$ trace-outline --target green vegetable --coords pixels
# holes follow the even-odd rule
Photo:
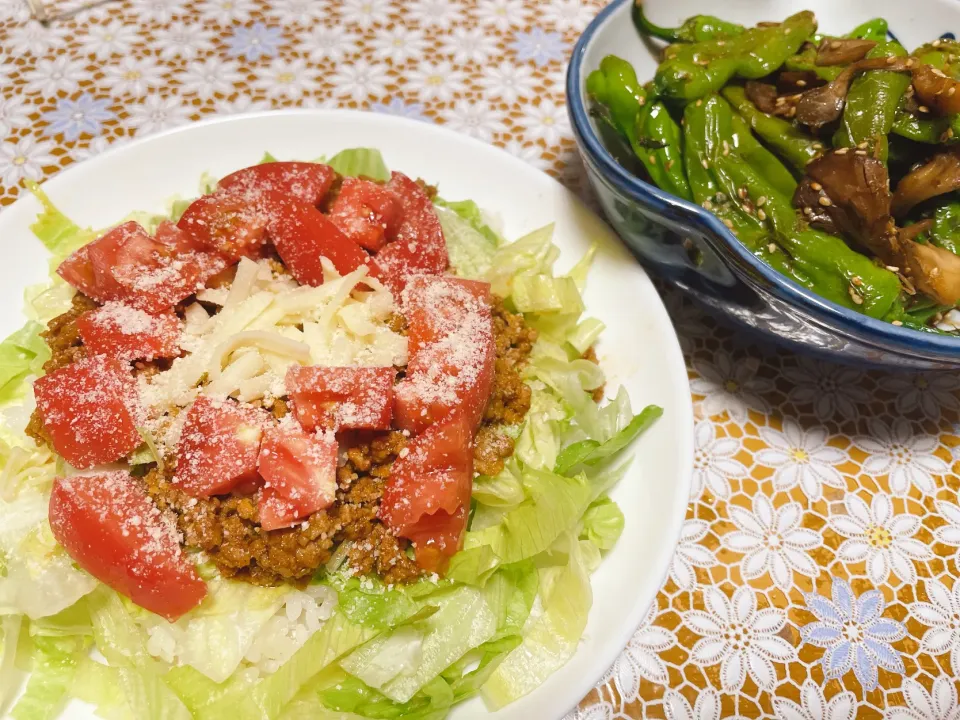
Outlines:
[[[269,152],[265,152],[258,164],[263,164],[268,163],[277,162],[277,158],[275,157]]]
[[[12,334],[0,343],[0,402],[7,402],[18,395],[25,377],[30,374],[41,374],[43,365],[50,356],[50,351],[39,334],[44,328],[39,323],[30,321],[24,327]]]
[[[489,243],[495,248],[504,244],[505,240],[496,230],[491,227],[484,213],[475,202],[471,200],[448,201],[436,196],[433,201],[434,205],[454,212],[458,216],[469,223],[472,228],[484,236]]]
[[[32,639],[35,647],[34,666],[23,694],[10,711],[10,715],[13,720],[54,720],[60,713],[67,699],[80,658],[86,650],[86,644],[81,638],[71,637],[62,638],[36,637]]]
[[[379,151],[371,148],[355,148],[340,151],[327,162],[338,174],[353,177],[364,177],[384,182],[390,180],[390,173]]]
[[[589,540],[601,550],[611,550],[622,533],[625,522],[624,515],[618,506],[607,497],[603,496],[590,505],[583,518],[583,529],[580,536],[582,539]]]
[[[392,700],[355,677],[348,676],[319,693],[320,708],[305,710],[303,717],[313,719],[332,717],[326,712],[321,713],[324,709],[342,713],[349,713],[351,718],[374,718],[381,719],[400,718],[418,720],[430,720],[444,718],[455,701],[453,690],[443,678],[438,677],[426,684],[421,692],[407,702],[399,703]]]
[[[743,87],[731,85],[724,88],[722,92],[723,97],[728,100],[756,134],[779,155],[797,170],[802,171],[808,163],[824,151],[824,144],[786,120],[762,112],[748,99]]]
[[[439,207],[437,212],[444,234],[451,266],[457,274],[466,277],[484,276],[490,267],[498,246],[473,224],[454,211]]]
[[[833,147],[852,147],[864,142],[879,149],[879,157],[886,161],[888,152],[887,145],[887,136],[893,128],[902,98],[910,84],[910,76],[904,73],[881,70],[863,72],[853,82],[848,93],[840,127],[833,137]],[[903,57],[908,54],[899,43],[893,40],[881,42],[868,54],[866,58]]]
[[[876,18],[865,22],[857,27],[845,37],[855,39],[870,40],[880,43],[886,41],[889,27],[887,21],[882,18]]]
[[[817,24],[812,12],[804,11],[787,18],[782,24],[752,28],[733,38],[708,40],[690,44],[678,44],[668,47],[664,54],[666,59],[658,68],[654,82],[655,93],[671,99],[690,101],[718,91],[733,78],[757,79],[767,76],[785,63],[813,35]]]
[[[17,688],[17,674],[14,665],[18,647],[22,622],[20,615],[4,615],[0,621],[0,718],[4,715]]]
[[[690,18],[677,28],[665,28],[655,25],[646,17],[643,4],[636,1],[633,6],[632,15],[634,23],[641,34],[672,42],[701,42],[709,40],[729,38],[740,35],[746,30],[743,26],[725,21],[709,15],[698,15]]]
[[[647,429],[662,415],[662,408],[650,405],[632,419],[630,423],[612,438],[603,443],[590,439],[581,441],[568,446],[559,454],[554,471],[562,476],[579,464],[592,465],[609,458],[622,450]]]
[[[891,130],[895,134],[913,141],[932,145],[941,144],[952,144],[960,141],[960,115],[921,117],[906,110],[902,104],[896,115],[894,124]]]
[[[935,209],[933,216],[933,223],[928,237],[932,243],[948,250],[960,256],[960,201],[955,199]]]
[[[55,207],[50,199],[37,183],[29,181],[26,186],[41,204],[43,209],[30,229],[51,253],[57,263],[79,247],[91,241],[96,237],[96,233],[90,229],[82,229]]]
[[[646,92],[638,83],[632,66],[621,58],[611,55],[601,61],[600,68],[589,75],[587,81],[587,92],[598,104],[607,110],[611,125],[621,134],[658,186],[686,199],[691,198],[682,163],[682,138],[680,128],[662,103],[648,100]]]

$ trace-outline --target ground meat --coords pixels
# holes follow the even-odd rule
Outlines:
[[[75,321],[87,311],[94,309],[99,306],[95,301],[81,293],[77,293],[72,300],[72,305],[69,310],[53,319],[49,322],[46,330],[41,333],[51,352],[51,357],[43,366],[44,372],[49,373],[84,357],[86,353]]]
[[[582,358],[599,365],[599,361],[594,347],[591,346],[582,356]],[[592,399],[598,404],[603,400],[604,396],[605,385],[601,385],[592,392]]]
[[[414,562],[406,553],[406,541],[391,536],[375,516],[389,467],[407,441],[401,433],[391,432],[368,438],[350,448],[345,464],[338,470],[338,493],[334,505],[313,515],[305,522],[288,529],[264,531],[258,525],[257,496],[229,496],[200,499],[191,498],[172,485],[172,462],[164,474],[154,469],[144,477],[146,489],[161,510],[174,512],[186,546],[206,551],[223,575],[265,586],[285,582],[305,583],[331,556],[332,549],[344,541],[353,541],[346,557],[358,573],[375,572],[390,584],[415,580],[419,573]]]

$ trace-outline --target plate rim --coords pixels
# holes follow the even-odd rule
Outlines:
[[[611,241],[624,249],[624,256],[640,273],[659,304],[658,310],[670,331],[669,347],[665,348],[668,367],[674,367],[679,381],[672,390],[680,402],[672,410],[676,413],[678,477],[671,479],[678,488],[674,538],[663,544],[665,560],[659,573],[651,574],[651,581],[660,580],[649,603],[633,602],[622,621],[614,626],[610,642],[616,639],[617,653],[600,664],[591,663],[583,681],[572,685],[578,692],[567,712],[574,710],[609,670],[626,647],[659,595],[659,591],[669,574],[670,560],[679,541],[689,503],[688,499],[693,475],[695,418],[691,391],[678,335],[663,300],[646,271],[603,217],[588,206],[578,194],[552,176],[515,156],[503,148],[434,123],[390,114],[343,108],[283,108],[211,117],[180,125],[124,142],[64,168],[51,177],[36,181],[48,194],[55,195],[59,186],[69,182],[71,174],[81,166],[88,172],[102,160],[121,155],[140,146],[161,142],[171,136],[189,134],[200,128],[289,116],[340,117],[359,116],[385,123],[443,135],[456,142],[471,145],[480,152],[495,154],[499,161],[538,175],[559,190],[582,212],[587,213],[604,228]],[[15,207],[18,212],[29,212],[25,207],[36,200],[24,187],[15,201],[0,210],[0,233]],[[516,704],[512,703],[496,711],[485,710],[483,717],[496,717]],[[552,673],[544,683],[525,697],[534,697],[549,683]],[[582,650],[579,646],[562,668],[566,667]],[[18,317],[23,317],[24,310],[22,304],[17,310]],[[591,614],[595,612],[595,605],[591,605]]]

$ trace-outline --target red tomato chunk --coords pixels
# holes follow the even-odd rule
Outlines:
[[[397,372],[391,367],[303,367],[294,365],[290,367],[285,378],[286,390],[291,399],[295,416],[305,430],[326,429],[338,431],[346,429],[363,430],[388,430],[391,426],[394,380]]]
[[[259,472],[265,481],[259,508],[261,526],[266,530],[287,527],[329,506],[335,501],[338,446],[332,434],[308,434],[294,424],[287,426],[273,426],[265,435],[258,459]]]
[[[298,282],[305,285],[320,286],[324,280],[321,258],[326,257],[340,274],[344,275],[370,263],[370,257],[359,245],[344,234],[331,219],[312,206],[293,199],[272,197],[266,206],[270,219],[268,228],[272,240],[284,264]],[[371,274],[374,274],[374,268],[370,266]]]
[[[335,171],[326,164],[289,161],[280,161],[260,164],[242,169],[231,174],[219,181],[218,185],[220,189],[231,191],[254,191],[276,192],[314,206],[319,205],[327,194],[335,179]]]
[[[224,269],[226,265],[222,259],[209,253],[181,252],[150,237],[140,225],[131,221],[114,228],[99,238],[71,254],[56,270],[66,281],[85,294],[98,301],[122,300],[135,307],[151,312],[159,312],[170,308],[203,287],[207,279]]]
[[[408,281],[416,275],[439,275],[446,271],[449,261],[441,224],[430,199],[418,184],[403,174],[394,172],[390,181],[386,187],[400,197],[400,212],[395,231],[389,242],[376,256],[376,262],[380,270],[380,278],[397,297]]]
[[[72,466],[83,469],[115,461],[128,455],[141,444],[142,439],[136,429],[139,404],[136,387],[130,371],[120,360],[94,355],[82,359],[37,379],[33,386],[38,411],[55,450]]]
[[[400,200],[390,189],[370,181],[349,177],[343,180],[340,192],[330,210],[329,216],[345,235],[366,249],[375,252],[382,248],[387,242],[387,238],[395,233],[400,207]]]
[[[266,230],[269,218],[264,208],[265,195],[257,189],[244,190],[222,190],[202,196],[189,205],[177,223],[178,227],[206,248],[232,261],[237,261],[243,257],[258,258],[267,239]]]
[[[417,562],[422,568],[432,571],[443,570],[449,558],[460,549],[465,528],[472,487],[473,467],[473,427],[462,413],[453,413],[412,440],[406,448],[408,452],[400,456],[393,464],[390,477],[385,487],[378,516],[397,535],[415,542]]]
[[[128,472],[115,472],[59,478],[54,482],[49,505],[49,523],[54,536],[78,565],[102,582],[146,609],[173,621],[199,604],[206,595],[206,586],[182,552],[175,525],[164,517]]]
[[[270,420],[264,411],[241,406],[229,400],[215,400],[201,395],[188,411],[177,449],[177,468],[174,482],[185,492],[194,497],[208,497],[229,492],[238,486],[258,481],[257,462],[264,430]]]
[[[412,281],[404,295],[405,311],[412,340],[407,375],[394,389],[394,425],[414,433],[420,433],[432,424],[442,419],[455,409],[462,409],[467,422],[474,428],[479,423],[491,392],[495,361],[495,352],[491,311],[486,299],[490,295],[487,284],[447,277],[423,277]]]
[[[182,330],[180,319],[172,310],[154,315],[122,303],[111,301],[96,309],[87,312],[77,319],[77,327],[84,345],[91,353],[107,355],[124,361],[177,357],[180,353],[179,342]]]

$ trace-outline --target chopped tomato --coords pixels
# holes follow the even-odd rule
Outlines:
[[[185,556],[179,544],[175,525],[162,514],[131,475],[123,470],[106,473],[55,479],[51,494],[48,513],[50,527],[54,536],[78,565],[111,588],[128,597],[136,604],[172,622],[199,604],[206,595],[206,586]]]
[[[177,449],[177,468],[174,482],[189,495],[196,497],[208,497],[229,492],[236,487],[257,480],[257,462],[264,430],[268,423],[266,412],[252,408],[244,408],[229,400],[214,400],[206,396],[200,396],[188,411]]]
[[[439,275],[447,269],[449,263],[445,240],[439,219],[429,198],[418,184],[403,174],[394,171],[390,182],[385,186],[400,198],[400,215],[392,240],[376,255],[376,262],[381,272],[379,277],[395,294],[399,294],[410,279],[418,274]]]
[[[136,428],[139,403],[135,382],[129,369],[119,360],[101,355],[92,355],[77,361],[37,379],[34,384],[34,393],[44,428],[58,454],[75,468],[84,469],[118,460],[135,450],[143,441]]]
[[[258,469],[265,482],[260,505],[260,522],[263,529],[270,530],[291,525],[334,503],[337,484],[338,445],[332,435],[308,434],[295,425],[290,427],[273,426],[266,432],[258,459]]]
[[[84,345],[91,353],[107,355],[122,360],[149,360],[174,357],[180,354],[179,342],[182,329],[180,320],[171,309],[155,315],[119,302],[109,301],[99,308],[86,312],[76,320],[77,328]]]
[[[473,428],[479,423],[491,393],[495,363],[495,348],[490,307],[487,303],[488,291],[486,284],[443,277],[422,277],[413,281],[404,294],[406,315],[411,339],[407,377],[394,387],[394,425],[417,434],[443,418],[456,408],[461,408]]]
[[[324,279],[321,258],[326,257],[340,274],[346,274],[370,262],[370,257],[359,245],[345,235],[328,217],[312,206],[293,199],[278,198],[274,196],[266,205],[269,222],[269,232],[277,251],[287,268],[296,280],[302,284],[314,286],[322,285]]]
[[[435,342],[455,331],[468,313],[472,311],[484,312],[476,303],[489,307],[490,295],[490,283],[463,279],[450,276],[417,276],[409,282],[403,294],[404,315],[407,321],[408,352],[411,356],[416,355],[422,347]]]
[[[225,190],[260,190],[280,193],[316,207],[324,199],[333,183],[337,173],[329,166],[324,164],[303,162],[278,161],[260,164],[242,169],[231,174],[219,181],[218,187]]]
[[[182,230],[174,223],[167,220],[160,222],[155,233],[155,239],[162,244],[169,248],[176,254],[181,254],[191,252],[205,252],[208,248],[204,245],[192,235]]]
[[[287,392],[292,402],[294,414],[301,425],[307,430],[321,429],[388,430],[391,425],[393,398],[393,389],[396,372],[393,367],[304,367],[293,365],[287,372],[285,383]]]
[[[236,261],[243,257],[258,257],[267,238],[266,232],[269,216],[264,209],[266,194],[255,189],[220,190],[200,197],[189,206],[176,224],[183,231],[193,236],[195,240],[209,250],[216,252],[232,261]]]
[[[168,309],[203,287],[205,281],[223,269],[226,264],[222,259],[210,253],[180,252],[151,238],[141,226],[134,222],[127,222],[111,230],[93,242],[77,250],[60,265],[57,272],[69,283],[85,294],[99,301],[122,300],[135,307],[151,312],[159,312]]]
[[[414,438],[406,447],[407,452],[395,461],[383,493],[378,516],[397,535],[415,541],[418,564],[426,569],[437,570],[460,548],[465,527],[472,488],[473,466],[473,427],[462,413],[455,412]]]
[[[349,238],[368,250],[375,252],[382,248],[387,241],[387,237],[394,235],[400,208],[399,198],[389,189],[372,181],[349,177],[344,179],[339,193],[330,210],[329,217]]]

